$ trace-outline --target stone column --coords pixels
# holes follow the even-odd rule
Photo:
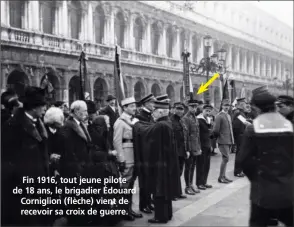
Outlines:
[[[247,68],[247,50],[243,50],[243,57],[244,55],[243,62],[243,71],[244,73],[248,73]]]
[[[250,54],[251,59],[250,57],[250,74],[253,75],[254,73],[254,56],[252,52]]]
[[[110,13],[109,30],[109,35],[108,40],[109,38],[109,44],[112,46],[116,45],[115,44],[115,35],[114,28],[115,16],[115,12],[111,9]]]
[[[204,50],[205,46],[204,48],[203,36],[202,35],[198,35],[200,36],[197,36],[197,45],[198,43],[197,52],[197,62],[198,64],[203,57],[204,59]]]
[[[230,70],[232,70],[232,46],[230,45],[228,45],[227,54],[225,63],[225,67],[226,67]]]
[[[283,80],[287,79],[285,77],[285,63],[283,62],[281,62],[281,80],[285,81]]]
[[[238,73],[240,70],[240,49],[237,47],[235,48],[236,52],[236,58],[235,65],[235,69]]]
[[[94,42],[93,29],[93,13],[92,2],[90,1],[88,1],[88,10],[87,17],[88,31],[87,36],[88,34],[87,40],[91,42]]]
[[[62,3],[62,22],[61,29],[62,27],[61,34],[62,36],[67,37],[69,36],[69,20],[68,15],[69,17],[68,12],[68,2],[64,0]],[[68,92],[67,93],[68,95]]]
[[[173,30],[173,34],[175,32],[176,35],[176,39],[173,45],[174,45],[173,52],[172,54],[173,58],[178,60],[179,58],[180,60],[180,47],[179,49],[180,45],[180,31],[177,27],[174,32]]]
[[[161,49],[160,54],[162,56],[167,56],[166,51],[166,32],[167,26],[165,23],[162,27],[162,31],[163,29],[160,41],[160,51]]]
[[[188,47],[187,45],[187,50],[190,54],[189,61],[192,62],[193,56],[193,41],[192,43],[193,37],[193,32],[190,32],[188,38],[187,43]]]
[[[258,54],[256,54],[256,67],[255,71],[256,69],[255,74],[260,77],[261,76],[260,71],[260,55]]]
[[[124,22],[125,27],[124,28],[124,48],[129,49],[130,49],[129,42],[130,44],[129,38],[130,40],[130,34],[129,36],[130,30],[130,19],[131,19],[129,14],[131,14],[127,11],[125,11],[124,14],[125,15]]]
[[[151,26],[152,22],[151,18],[148,18],[147,21],[146,36],[146,50],[145,48],[146,53],[150,54],[152,52],[151,49]]]
[[[134,36],[134,14],[131,13],[130,18],[129,37],[129,47],[132,51],[133,50],[135,49]]]
[[[29,17],[29,21],[32,21],[32,26],[33,30],[38,31],[40,30],[40,25],[39,21],[40,22],[38,18],[40,18],[39,14],[40,10],[40,6],[39,1],[29,1],[30,4],[31,2],[31,9],[33,13],[31,14],[30,12]]]
[[[268,78],[272,78],[271,68],[271,64],[270,59],[267,59],[267,73],[266,77]]]
[[[1,1],[1,26],[8,26],[9,24],[9,1]]]

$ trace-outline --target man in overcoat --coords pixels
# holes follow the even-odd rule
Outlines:
[[[210,115],[213,108],[211,105],[207,103],[203,105],[202,113],[197,116],[197,119],[199,123],[200,135],[200,139],[202,154],[197,157],[196,172],[197,175],[196,180],[196,184],[199,190],[205,190],[209,188],[212,188],[212,185],[207,184],[207,181],[210,168],[211,145],[211,134],[212,128]]]
[[[246,119],[247,119],[245,111],[246,106],[246,102],[245,98],[238,98],[237,100],[236,98],[237,104],[236,109],[233,114],[232,117],[232,123],[234,139],[236,147],[236,155],[234,169],[234,176],[239,177],[244,177],[244,175],[241,168],[236,161],[240,148],[243,135],[244,132],[247,125],[251,125],[250,124]]]
[[[117,152],[117,159],[120,164],[120,168],[121,176],[126,179],[126,183],[122,184],[122,188],[131,189],[134,187],[134,182],[136,177],[134,172],[135,166],[134,152],[133,141],[133,126],[134,122],[138,121],[138,119],[133,119],[136,109],[136,102],[134,97],[130,97],[120,101],[123,108],[123,112],[119,118],[116,121],[114,125],[114,133],[113,142],[114,148]],[[143,214],[136,213],[132,208],[132,194],[126,196],[129,202],[126,207],[127,215],[124,216],[124,219],[131,221],[134,221],[135,218],[141,218]]]
[[[286,226],[293,226],[293,135],[293,124],[276,111],[275,104],[276,99],[265,87],[261,87],[254,90],[251,103],[260,109],[261,113],[253,120],[253,124],[248,126],[245,130],[239,156],[236,158],[242,167],[245,174],[251,182],[250,201],[251,199],[251,208],[249,226],[267,226],[272,219],[276,219],[281,222]]]
[[[217,142],[219,147],[219,149],[222,155],[222,160],[220,168],[220,174],[218,180],[219,183],[229,183],[233,181],[229,179],[226,176],[226,170],[227,164],[229,160],[230,149],[234,143],[233,131],[232,127],[232,123],[230,115],[228,113],[230,106],[230,101],[228,100],[223,100],[222,105],[222,111],[217,114],[215,118],[215,121],[213,129],[213,135],[217,138]]]
[[[99,114],[102,115],[107,115],[109,118],[110,123],[109,134],[109,139],[110,149],[114,150],[113,145],[113,130],[114,124],[118,118],[119,117],[119,113],[117,108],[116,107],[116,98],[112,95],[108,95],[107,99],[106,100],[108,103],[108,105],[104,108],[99,111]]]
[[[27,87],[25,91],[24,102],[24,106],[17,111],[15,115],[2,126],[5,133],[2,134],[2,159],[1,168],[2,166],[1,177],[1,199],[2,212],[1,219],[2,225],[23,225],[21,226],[45,225],[48,220],[45,216],[28,216],[19,214],[21,209],[26,209],[26,206],[20,204],[20,200],[23,195],[13,195],[12,190],[13,188],[17,187],[25,189],[27,187],[42,188],[42,185],[37,183],[37,177],[48,176],[49,172],[49,160],[47,148],[47,141],[48,135],[41,118],[45,114],[46,104],[44,90],[37,87]],[[27,177],[26,176],[34,178],[35,182],[32,184],[23,183],[23,177]],[[34,205],[30,205],[30,209],[42,209],[42,205]],[[29,194],[25,196],[32,199],[36,198],[35,194]],[[39,195],[37,198],[43,196]]]
[[[201,147],[200,138],[199,127],[199,123],[196,117],[196,113],[198,104],[198,100],[189,100],[188,105],[189,106],[189,110],[183,118],[183,121],[186,127],[188,132],[187,139],[188,148],[186,149],[190,152],[190,156],[188,160],[187,166],[185,166],[185,173],[186,171],[185,175],[184,173],[186,186],[185,193],[189,195],[193,195],[200,192],[199,189],[195,188],[193,185],[193,178],[196,166],[196,164],[197,156],[201,154]],[[197,179],[196,181],[195,179],[195,185],[196,183]]]

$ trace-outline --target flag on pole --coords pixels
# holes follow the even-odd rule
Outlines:
[[[241,90],[240,97],[241,98],[246,98],[246,92],[245,85],[243,82],[243,86]]]
[[[114,70],[114,81],[115,87],[114,85],[116,100],[117,98],[117,105],[120,114],[122,113],[121,102],[125,97],[124,85],[124,81],[123,77],[121,73],[121,64],[120,60],[121,52],[121,48],[117,45],[116,44],[115,51]]]
[[[222,110],[222,106],[223,100],[228,99],[229,99],[228,83],[228,82],[226,79],[225,84],[223,90],[223,94],[220,106],[220,112]]]
[[[235,81],[233,80],[230,81],[231,89],[231,101],[235,100],[235,99],[237,96],[235,84]]]
[[[189,88],[190,100],[193,100],[193,91],[194,93],[193,88],[191,76],[189,73]]]

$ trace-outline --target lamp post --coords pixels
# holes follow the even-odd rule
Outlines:
[[[209,78],[209,74],[210,72],[215,73],[217,72],[221,74],[221,81],[222,79],[222,75],[226,73],[225,63],[226,55],[226,50],[222,49],[210,56],[209,55],[209,51],[212,45],[212,40],[211,36],[208,35],[203,38],[205,50],[205,54],[204,58],[201,59],[199,65],[194,64],[190,62],[190,72],[198,73],[201,69],[201,74],[207,73],[206,74],[206,79],[208,82]],[[205,92],[205,96],[204,99],[206,102],[210,102],[210,97],[209,90]]]

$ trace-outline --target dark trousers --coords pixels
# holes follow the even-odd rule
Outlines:
[[[195,156],[191,155],[187,161],[187,162],[185,169],[186,174],[185,174],[187,178],[185,179],[186,183],[187,188],[188,187],[192,185],[193,183],[193,179],[196,166],[197,160],[197,156]],[[187,166],[187,171],[186,173],[186,168]]]
[[[160,221],[168,221],[172,219],[172,200],[167,200],[163,197],[155,197],[154,200],[154,218]]]
[[[191,171],[193,163],[194,158],[193,160],[192,156],[190,156],[189,159],[187,159],[183,157],[179,157],[180,176],[182,176],[182,175],[184,171],[184,178],[186,186],[187,187],[189,187],[191,184],[191,179],[193,179],[193,175],[191,178]],[[184,169],[185,167],[185,171]]]
[[[236,144],[236,153],[235,157],[234,170],[234,175],[242,173],[242,169],[240,165],[241,164],[237,162],[237,157],[240,150],[241,143],[242,142],[238,140]]]
[[[262,227],[266,227],[271,219],[276,219],[281,222],[286,226],[288,227],[293,226],[293,207],[286,208],[282,209],[267,209],[259,206],[255,204],[251,203],[251,210],[249,224],[250,226],[255,227],[259,226]]]
[[[210,156],[211,150],[210,148],[202,148],[202,154],[198,156],[197,155],[196,168],[196,184],[197,186],[202,185],[206,185],[210,168],[210,160],[211,154]]]
[[[145,188],[140,188],[139,193],[139,208],[142,209],[143,209],[150,206],[151,204],[151,193]]]

